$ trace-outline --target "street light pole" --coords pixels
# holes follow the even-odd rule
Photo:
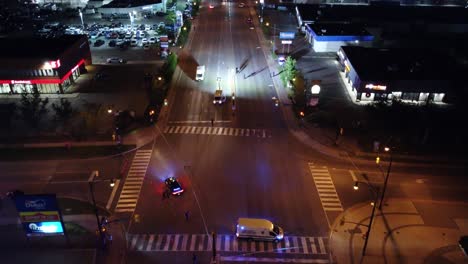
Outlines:
[[[393,154],[390,148],[388,147],[386,147],[385,150],[386,152],[390,152],[390,160],[385,179],[383,188],[381,197],[380,199],[379,210],[382,210],[382,205],[384,201],[384,197],[387,186],[388,180],[390,175],[393,158]]]
[[[366,253],[367,246],[370,234],[370,232],[372,225],[375,214],[375,209],[377,205],[377,194],[375,198],[374,197],[374,202],[373,206],[369,223],[365,238],[365,240],[362,252],[362,257],[364,257]]]
[[[99,177],[99,171],[96,170],[91,173],[89,178],[88,180],[88,184],[91,195],[93,206],[97,224],[100,239],[101,245],[104,249],[106,239],[103,228],[103,223],[100,221],[96,202],[94,193],[94,189],[95,177]],[[98,182],[107,181],[109,181],[112,188],[116,185],[114,179],[101,179],[103,180],[98,180]],[[102,222],[106,223],[104,220]]]
[[[358,183],[365,183],[371,191],[373,193],[374,199],[373,206],[367,231],[366,232],[364,245],[363,247],[361,256],[363,257],[365,256],[369,238],[375,214],[375,209],[377,205],[378,199],[378,193],[374,188],[374,187],[366,182],[358,182],[356,181],[354,186],[354,190],[358,190]]]
[[[96,203],[94,194],[94,190],[93,186],[94,180],[95,177],[99,176],[99,171],[93,171],[91,174],[88,182],[92,200],[94,209],[94,211],[97,223],[98,230],[103,248],[104,246],[104,234],[102,231],[101,223],[100,223],[97,206]]]
[[[79,11],[79,15],[80,17],[83,30],[84,30],[84,26],[83,15],[80,9]]]

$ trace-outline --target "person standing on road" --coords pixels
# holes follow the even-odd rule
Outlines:
[[[214,124],[214,118],[211,118],[211,125],[213,128]]]
[[[184,216],[185,214],[185,220],[188,221],[189,221],[189,211],[185,211]]]

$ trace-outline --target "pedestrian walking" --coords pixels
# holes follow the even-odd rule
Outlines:
[[[211,125],[213,128],[214,124],[214,120],[215,119],[211,118]]]
[[[184,213],[186,221],[190,220],[189,219],[189,211],[185,211],[185,213]]]
[[[197,256],[194,252],[192,258],[193,264],[196,264],[197,262]]]

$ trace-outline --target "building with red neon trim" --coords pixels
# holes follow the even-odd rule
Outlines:
[[[65,93],[86,70],[85,66],[92,64],[90,48],[86,35],[65,35],[58,38],[0,38],[0,94],[11,94],[20,93],[24,91],[31,92],[35,87],[41,94],[46,94]]]

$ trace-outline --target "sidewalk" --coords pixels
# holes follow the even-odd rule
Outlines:
[[[343,212],[332,225],[329,244],[330,250],[330,258],[337,263],[356,263],[377,264],[381,263],[392,264],[410,263],[415,264],[420,263],[431,264],[468,263],[468,258],[463,254],[458,246],[459,237],[468,233],[468,212],[465,213],[467,204],[452,204],[446,203],[434,204],[427,201],[413,201],[405,199],[388,199],[381,212],[376,208],[365,256],[361,257],[372,208],[370,204],[357,204]],[[448,209],[448,215],[441,222],[439,218],[431,219],[430,214],[440,214],[447,207],[453,209],[457,207],[455,211],[460,211],[460,215],[450,216],[450,209]]]

